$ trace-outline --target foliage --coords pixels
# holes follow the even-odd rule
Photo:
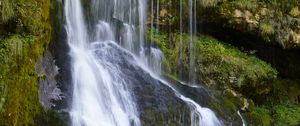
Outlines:
[[[202,37],[199,42],[195,43],[198,48],[200,56],[198,59],[202,62],[199,66],[203,68],[202,71],[203,74],[219,78],[221,80],[225,81],[225,83],[230,83],[229,78],[236,78],[236,80],[231,80],[240,87],[240,86],[248,84],[248,85],[257,86],[263,84],[264,80],[270,80],[276,78],[278,72],[270,66],[270,65],[254,56],[248,55],[231,46],[221,43],[216,40],[209,37]],[[218,77],[216,76],[221,75]]]
[[[258,1],[256,0],[236,0],[238,1],[233,1],[234,4],[239,8],[251,10],[256,10],[258,6]]]
[[[299,17],[300,15],[299,7],[294,7],[294,9],[293,7],[289,13],[291,16],[295,17]]]
[[[198,37],[194,36],[193,39],[195,50],[197,52],[196,57],[196,63],[201,72],[202,73],[197,77],[202,79],[206,84],[211,83],[211,79],[215,81],[220,85],[227,85],[231,87],[239,87],[246,86],[255,87],[261,85],[268,86],[268,82],[276,78],[278,72],[270,66],[270,65],[254,56],[248,55],[231,46],[225,44],[214,39],[210,37],[204,36]],[[166,56],[167,71],[174,75],[178,75],[177,68],[178,70],[178,63],[182,62],[183,69],[188,69],[189,59],[189,48],[188,46],[189,36],[185,34],[182,37],[182,53],[180,52],[180,35],[176,33],[168,36],[167,34],[153,35],[152,38],[159,46],[162,50]],[[179,58],[181,53],[182,55],[182,59]],[[168,38],[171,38],[171,41],[168,41]]]
[[[250,122],[254,123],[258,125],[267,126],[271,126],[273,120],[272,119],[271,115],[270,115],[271,113],[269,109],[263,106],[261,107],[254,107],[251,111],[251,112],[247,114],[248,117]]]
[[[2,2],[1,13],[2,21],[5,22],[6,22],[13,16],[14,12],[12,5],[10,1],[11,0],[3,0]]]
[[[201,80],[205,84],[209,87],[215,86],[220,89],[232,88],[237,90],[241,93],[256,100],[257,99],[266,100],[263,102],[274,101],[269,103],[283,103],[292,96],[297,98],[298,94],[291,94],[300,88],[290,87],[290,81],[278,81],[277,76],[278,72],[267,63],[250,54],[244,53],[233,47],[208,36],[202,35],[199,37],[193,35],[193,44],[197,53],[196,58],[197,69],[199,69],[198,76]],[[179,69],[189,69],[189,52],[188,43],[190,38],[187,34],[183,34],[182,39],[182,65],[179,67],[180,59],[180,34],[176,33],[167,34],[165,33],[161,33],[157,35],[148,36],[149,39],[154,41],[161,49],[165,53],[166,74],[170,74],[174,77],[179,77]],[[288,114],[284,115],[284,113],[298,112],[299,107],[294,106],[292,110],[287,106],[281,107],[283,106],[269,107],[273,105],[257,106],[251,107],[254,105],[250,102],[251,110],[246,114],[250,122],[267,126],[274,124],[282,125],[293,124],[298,121],[296,117],[300,117],[296,114]],[[223,105],[231,111],[233,112],[237,111],[237,106],[243,106],[243,103],[239,103],[241,99],[234,97],[226,97],[222,97]],[[216,108],[217,112],[222,114],[223,112],[219,110],[220,106],[212,105],[213,108]],[[265,99],[265,96],[270,96],[266,98],[275,98],[273,99]],[[283,121],[283,124],[279,123]]]
[[[287,2],[288,1],[278,0],[266,0],[266,4],[272,7],[285,13],[287,13],[294,7],[298,5],[299,5],[299,0],[290,0]]]
[[[289,103],[294,104],[299,102],[298,100],[298,96],[300,96],[300,91],[299,93],[300,88],[300,84],[299,86],[300,81],[298,80],[291,80],[283,79],[279,78],[274,82],[272,92],[269,97],[266,101],[272,104],[278,104]]]
[[[225,0],[201,0],[200,3],[203,7],[211,7],[216,6],[219,2],[223,2]]]
[[[270,35],[274,34],[275,31],[274,30],[273,26],[265,22],[262,22],[260,25],[261,34],[264,35]]]
[[[299,124],[300,120],[300,106],[296,104],[284,104],[272,105],[268,104],[270,105],[257,106],[253,108],[252,108],[251,112],[247,115],[249,119],[249,121],[258,124],[265,126],[277,125],[278,126],[295,125]]]
[[[26,125],[33,124],[35,120],[35,116],[41,113],[41,107],[39,104],[36,81],[37,81],[37,76],[35,75],[34,62],[37,57],[37,44],[34,43],[35,40],[33,36],[23,37],[19,35],[14,35],[1,41],[1,64],[5,64],[0,67],[1,73],[1,83],[3,83],[6,89],[5,99],[7,99],[4,105],[5,110],[0,114],[1,117],[0,122],[1,125]]]
[[[280,125],[278,126],[292,125],[296,125],[300,123],[300,105],[278,105],[273,108],[274,117],[276,121],[276,124]]]

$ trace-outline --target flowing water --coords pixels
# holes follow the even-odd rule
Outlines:
[[[179,61],[178,66],[181,66],[177,69],[179,69],[179,77],[181,80],[183,75],[181,67],[183,62],[183,43],[182,39],[183,29],[183,5],[182,0],[180,0],[180,4],[179,2],[180,6],[180,43],[179,47],[180,45],[179,49],[180,47],[179,51],[180,55],[179,53]]]
[[[82,8],[79,0],[66,0],[65,4],[66,28],[68,36],[68,42],[71,49],[70,54],[72,58],[72,74],[74,90],[73,93],[73,101],[71,111],[72,124],[75,126],[94,126],[98,125],[107,126],[112,126],[121,125],[128,126],[132,124],[139,125],[139,121],[135,104],[130,94],[127,89],[126,84],[123,80],[123,77],[118,70],[118,68],[111,63],[106,61],[106,57],[113,57],[110,53],[103,51],[105,54],[101,60],[96,58],[95,54],[95,50],[99,51],[101,50],[97,50],[97,46],[106,46],[102,43],[106,41],[110,41],[114,40],[113,34],[108,23],[101,21],[97,23],[95,28],[97,32],[96,38],[97,42],[90,43],[84,20]]]
[[[192,85],[196,84],[196,72],[195,67],[196,69],[195,64],[195,53],[193,41],[193,37],[195,32],[196,24],[195,26],[196,22],[195,23],[196,19],[196,0],[195,1],[193,0],[189,0],[189,4],[188,2],[189,8],[189,39],[190,37],[189,42],[189,84]]]
[[[150,37],[153,38],[153,34],[154,24],[154,0],[151,0],[151,8],[150,12],[151,12],[150,16],[151,20],[150,33]],[[153,43],[153,40],[151,39],[150,45],[154,44]]]
[[[160,2],[159,4],[160,0],[157,0],[156,7],[156,33],[158,36],[159,30],[159,25],[160,21],[159,23],[160,18],[159,20],[160,14]]]
[[[80,0],[65,0],[64,7],[66,22],[67,40],[70,47],[71,64],[73,91],[73,99],[70,113],[73,126],[137,126],[141,125],[140,114],[138,110],[139,106],[136,101],[137,96],[133,94],[132,84],[135,78],[124,72],[123,67],[129,67],[136,66],[148,73],[154,79],[167,85],[177,94],[178,98],[185,102],[190,108],[191,126],[219,126],[221,123],[212,110],[202,107],[193,100],[182,95],[174,89],[160,77],[162,70],[162,60],[164,56],[161,50],[155,47],[145,47],[144,39],[144,35],[146,16],[146,0],[91,0],[92,19],[86,20]],[[159,12],[159,1],[157,1],[157,15]],[[87,29],[88,25],[92,28]]]

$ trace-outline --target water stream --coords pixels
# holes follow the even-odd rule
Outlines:
[[[106,52],[102,52],[106,54],[101,60],[97,59],[94,52],[99,45],[104,46],[103,42],[113,40],[113,34],[109,26],[106,22],[100,21],[96,26],[97,36],[98,42],[89,43],[89,37],[87,33],[86,26],[84,21],[82,8],[79,0],[66,0],[65,6],[66,24],[66,28],[68,35],[68,43],[71,49],[72,64],[71,71],[72,69],[73,87],[74,85],[73,94],[73,101],[71,111],[72,126],[94,126],[98,125],[105,126],[113,126],[120,125],[129,126],[133,124],[137,126],[140,125],[135,104],[130,94],[127,89],[126,84],[122,79],[123,77],[118,70],[118,68],[109,62],[106,62],[105,58],[113,56]]]

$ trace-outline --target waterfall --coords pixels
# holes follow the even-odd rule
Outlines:
[[[193,0],[189,0],[189,4],[188,2],[189,8],[189,39],[190,37],[189,42],[189,81],[190,85],[194,85],[196,83],[195,62],[195,55],[193,41],[194,32],[195,26],[194,28],[195,24],[192,22],[194,22],[196,15],[196,14],[194,15],[195,12],[194,12],[196,9],[196,0],[195,1]],[[195,4],[192,3],[194,2]],[[195,9],[193,9],[194,7]]]
[[[160,11],[160,7],[159,0],[157,0],[156,7],[156,32],[157,36],[159,32],[159,23]]]
[[[194,101],[188,98],[183,96],[184,95],[179,95],[179,97],[183,100],[190,106],[191,110],[191,126],[221,126],[221,124],[217,117],[216,116],[213,111],[207,108],[204,108],[202,107]]]
[[[179,53],[179,64],[178,62],[179,69],[178,67],[179,71],[179,78],[182,79],[182,75],[183,75],[181,67],[183,62],[183,44],[182,40],[183,30],[183,16],[182,18],[183,14],[183,7],[182,7],[183,5],[182,0],[180,0],[180,43],[179,47],[180,45],[179,49],[180,47],[179,51],[180,55]]]
[[[142,124],[139,118],[138,106],[135,101],[135,97],[132,92],[131,82],[130,78],[122,69],[124,62],[128,62],[132,64],[136,64],[153,78],[169,86],[181,100],[185,102],[189,107],[191,111],[191,126],[220,126],[220,122],[212,110],[202,107],[193,100],[182,95],[173,88],[160,77],[162,70],[162,60],[164,56],[160,49],[153,47],[146,47],[144,41],[144,34],[146,18],[146,0],[91,0],[92,12],[92,19],[87,23],[84,16],[82,6],[80,0],[65,0],[65,5],[64,9],[66,18],[66,23],[65,28],[67,32],[67,41],[70,48],[73,94],[72,104],[70,112],[71,120],[73,126],[138,126]],[[159,1],[157,1],[157,21],[159,17]],[[92,28],[88,30],[87,27],[88,23]],[[132,60],[124,56],[134,57]]]
[[[97,42],[89,43],[90,37],[88,34],[86,28],[81,5],[80,0],[66,0],[65,5],[66,25],[66,29],[68,37],[68,43],[71,49],[70,54],[72,60],[72,64],[71,71],[72,69],[73,96],[71,111],[70,113],[72,121],[72,125],[77,126],[99,126],[97,125],[106,126],[128,126],[133,125],[137,126],[141,124],[138,118],[138,114],[136,107],[126,84],[123,80],[124,77],[115,65],[110,62],[106,62],[105,58],[112,57],[111,53],[103,51],[104,55],[102,60],[98,59],[95,52],[99,51],[98,46],[106,47],[104,42],[114,40],[114,35],[108,23],[101,21],[95,27],[97,35],[96,38]]]
[[[213,111],[208,108],[202,107],[197,103],[193,100],[181,94],[174,88],[165,80],[156,74],[148,70],[145,70],[149,72],[152,77],[160,81],[171,88],[174,91],[178,98],[179,98],[185,102],[189,107],[191,112],[191,126],[221,126],[223,125],[217,117]]]
[[[134,32],[135,34],[134,26],[129,24],[124,23],[123,25],[124,29],[123,34],[121,36],[121,46],[125,48],[134,53],[135,49],[134,38]]]
[[[151,17],[151,22],[150,33],[150,37],[153,38],[153,34],[154,24],[154,0],[151,0],[151,9],[150,13],[151,11],[150,19]],[[153,40],[151,39],[150,45],[153,45]]]

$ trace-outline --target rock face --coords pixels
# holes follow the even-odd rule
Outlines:
[[[299,37],[300,31],[299,1],[293,0],[289,2],[281,1],[274,2],[270,2],[255,0],[238,0],[234,1],[220,0],[204,0],[197,3],[197,20],[200,31],[202,25],[204,28],[206,23],[210,23],[214,24],[219,25],[226,28],[232,28],[238,31],[256,35],[258,37],[263,38],[266,42],[274,44],[278,44],[284,48],[300,48],[300,41]],[[181,10],[173,8],[179,8],[179,2],[172,0],[165,0],[161,5],[160,13],[159,18],[159,24],[164,25],[171,25],[173,29],[175,27],[179,27],[180,18],[179,14]],[[189,19],[189,11],[188,0],[183,0],[183,23],[184,29],[189,27],[187,23]],[[155,11],[153,15],[157,15]],[[156,24],[156,16],[154,22]],[[149,17],[148,21],[152,20]],[[154,11],[156,8],[154,5]]]
[[[212,7],[204,8],[200,6],[200,15],[202,23],[208,22],[210,23],[221,24],[225,27],[233,28],[241,32],[244,32],[254,34],[262,38],[267,42],[280,45],[284,48],[296,48],[300,47],[299,40],[298,36],[300,31],[300,22],[299,17],[297,13],[297,5],[299,5],[299,2],[294,1],[287,5],[283,5],[287,3],[276,2],[272,3],[267,2],[263,2],[255,0],[246,1],[242,0],[237,1],[229,1],[219,2],[218,5]]]
[[[63,9],[63,1],[59,1],[61,0],[55,2],[54,8],[51,16],[52,20],[53,32],[53,37],[51,42],[49,45],[49,50],[51,53],[55,62],[55,64],[58,68],[58,73],[55,77],[56,82],[57,80],[57,85],[63,94],[63,99],[57,101],[53,101],[55,105],[54,109],[68,111],[66,110],[70,107],[70,103],[72,98],[72,92],[73,86],[72,88],[71,82],[70,57],[68,53],[69,53],[69,47],[66,41],[66,32],[64,26],[64,21],[65,19]]]
[[[58,68],[55,64],[53,57],[50,52],[46,51],[45,56],[44,58],[37,62],[36,67],[36,71],[39,77],[38,81],[39,91],[39,98],[41,103],[44,107],[45,108],[50,109],[53,107],[55,107],[55,104],[51,102],[53,101],[57,101],[62,100],[63,96],[63,95],[56,82],[55,78],[58,73]]]

